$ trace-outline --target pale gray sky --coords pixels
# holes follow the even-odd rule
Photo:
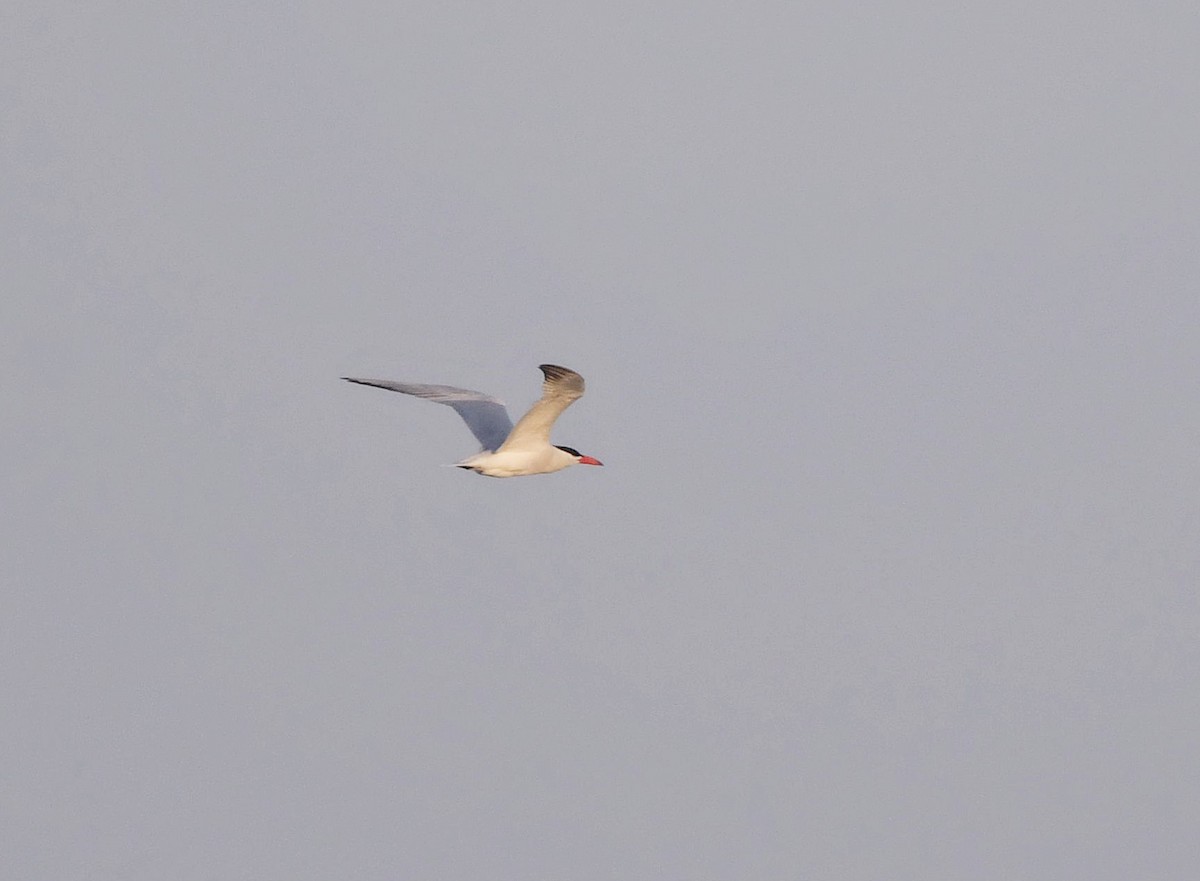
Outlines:
[[[0,615],[0,875],[24,881],[245,879],[920,879],[1175,879],[1196,872],[1200,822],[1200,405],[1200,13],[1193,2],[867,3],[38,3],[17,1],[0,14],[2,372]],[[451,410],[339,382],[345,374],[467,385],[524,407],[536,397],[544,360],[579,369],[590,390],[561,420],[555,439],[601,458],[607,467],[501,482],[442,467],[475,449]]]

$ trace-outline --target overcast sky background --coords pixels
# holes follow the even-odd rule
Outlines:
[[[9,2],[0,16],[2,52],[0,562],[0,874],[12,879],[954,879],[1183,879],[1200,863],[1200,458],[1200,15],[1193,2],[830,3],[214,3]],[[545,360],[581,371],[589,393],[560,420],[555,436],[607,465],[506,482],[440,467],[474,451],[474,442],[450,409],[340,382],[342,374],[455,384],[498,394],[519,414],[536,397]]]

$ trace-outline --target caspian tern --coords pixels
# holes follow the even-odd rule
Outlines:
[[[581,454],[571,447],[552,445],[549,439],[552,425],[568,406],[583,395],[586,386],[582,377],[570,369],[543,363],[540,368],[544,375],[542,396],[514,426],[503,403],[483,393],[449,386],[401,383],[381,380],[342,377],[347,381],[416,396],[453,407],[482,445],[481,451],[454,465],[491,477],[514,477],[555,472],[576,464],[603,465],[597,459]]]

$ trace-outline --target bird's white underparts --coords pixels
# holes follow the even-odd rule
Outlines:
[[[585,388],[584,378],[574,371],[557,365],[541,364],[540,369],[544,376],[542,396],[514,426],[503,403],[493,397],[479,392],[450,386],[404,383],[382,380],[342,377],[347,381],[411,395],[451,406],[483,446],[479,452],[454,464],[490,477],[515,477],[556,472],[576,464],[603,465],[599,460],[582,454],[574,448],[550,444],[550,432],[556,420],[567,407],[583,395]]]

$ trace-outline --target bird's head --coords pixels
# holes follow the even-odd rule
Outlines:
[[[565,446],[558,445],[556,448],[576,458],[577,464],[595,465],[600,466],[604,464],[593,457],[584,455],[572,448]]]

